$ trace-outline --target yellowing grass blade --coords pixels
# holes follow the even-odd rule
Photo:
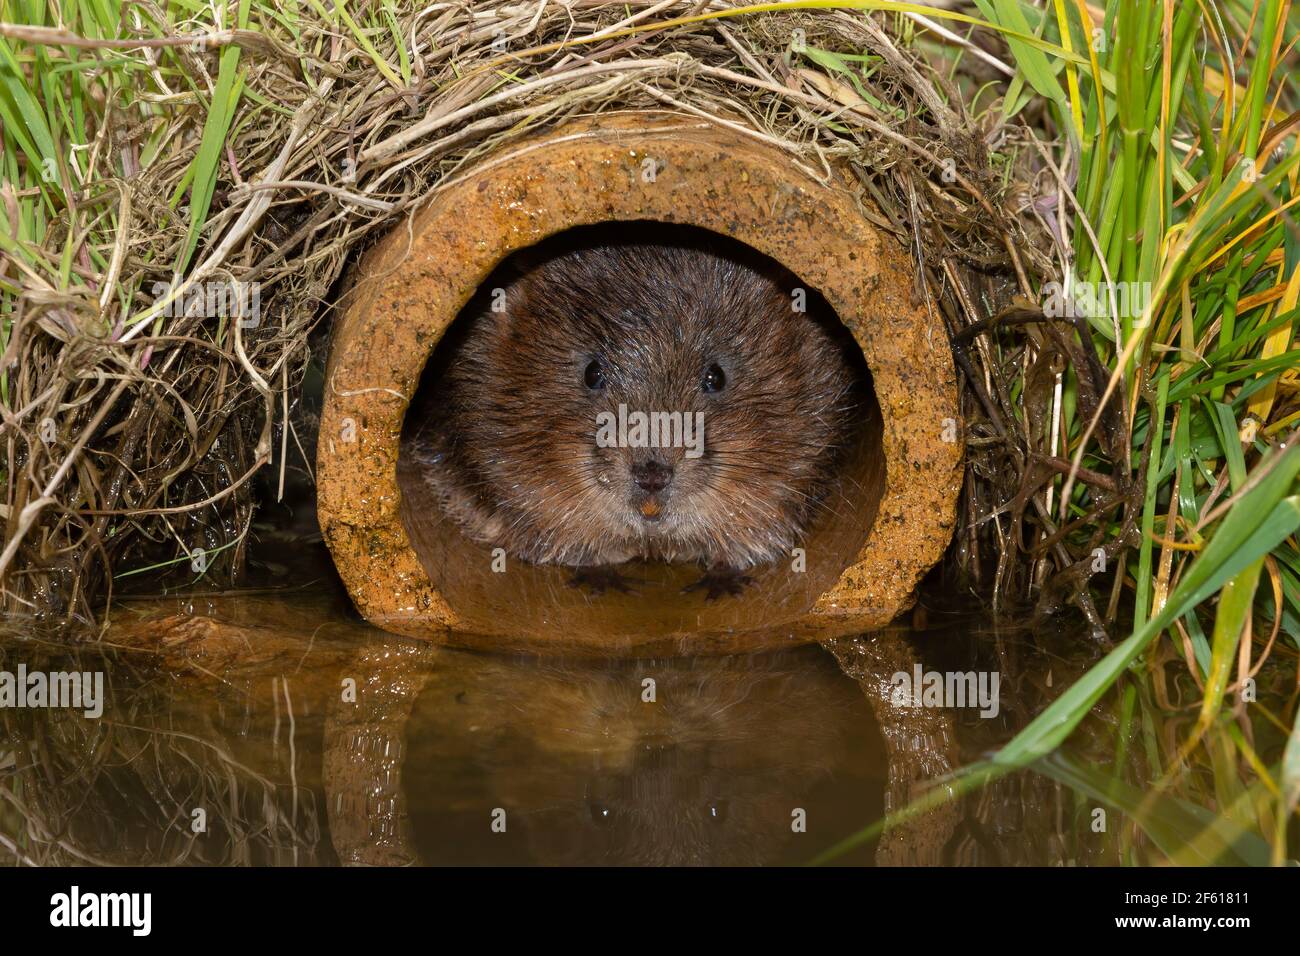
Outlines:
[[[1076,65],[1071,61],[1066,61],[1066,69],[1071,118],[1077,136],[1082,143],[1084,133],[1080,91]],[[1065,50],[1073,52],[1073,48],[1068,19],[1065,6],[1065,0],[1055,0],[1055,9],[1062,46]]]
[[[1214,96],[1221,96],[1224,92],[1226,87],[1223,74],[1207,65],[1204,70],[1204,85],[1207,93]],[[1264,114],[1268,121],[1272,123],[1280,122],[1286,115],[1271,106],[1266,109]],[[1237,103],[1245,100],[1247,94],[1246,87],[1237,82],[1234,86]]]
[[[1285,353],[1290,347],[1293,329],[1291,324],[1283,324],[1273,331],[1267,338],[1261,352],[1261,358],[1268,359]],[[1261,422],[1266,422],[1274,402],[1276,393],[1276,380],[1269,383],[1250,399],[1247,410]],[[1279,306],[1279,314],[1283,314],[1294,309],[1300,299],[1300,265],[1296,266],[1288,282]]]

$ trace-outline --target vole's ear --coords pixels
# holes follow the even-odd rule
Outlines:
[[[527,292],[524,286],[525,275],[511,256],[495,268],[488,278],[480,287],[467,307],[467,311],[484,316],[494,321],[503,322],[522,309],[527,298]]]
[[[549,257],[544,250],[544,244],[521,248],[510,254],[501,264],[499,269],[507,274],[508,279],[515,280],[537,269]]]

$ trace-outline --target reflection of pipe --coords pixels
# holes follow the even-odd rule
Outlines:
[[[843,756],[848,722],[828,716],[828,708],[853,704],[856,696],[834,669],[808,670],[778,656],[622,662],[561,662],[414,649],[397,641],[364,648],[345,672],[357,676],[359,705],[333,704],[327,721],[324,775],[331,833],[339,860],[349,864],[409,864],[421,858],[416,836],[403,786],[422,796],[426,820],[446,820],[451,844],[435,839],[440,852],[465,856],[456,862],[487,862],[500,849],[543,863],[637,862],[662,865],[770,862],[792,836],[791,811]],[[508,813],[510,836],[473,841],[486,833],[490,810],[500,805]],[[645,676],[653,675],[657,700],[649,705],[642,698]],[[473,827],[455,814],[472,804]],[[442,767],[458,767],[461,779],[449,779]],[[409,719],[422,690],[417,719]]]
[[[333,332],[318,446],[318,513],[326,542],[356,605],[370,621],[397,633],[463,643],[492,634],[452,606],[417,557],[400,519],[397,461],[403,420],[427,359],[450,323],[498,263],[513,251],[575,226],[643,219],[696,226],[735,238],[777,261],[822,293],[862,348],[880,407],[885,485],[870,535],[856,557],[806,613],[781,623],[782,636],[810,641],[882,627],[908,604],[917,581],[938,559],[952,534],[962,452],[956,380],[945,331],[937,318],[913,300],[911,269],[904,254],[864,216],[856,181],[835,169],[824,183],[809,177],[776,148],[699,118],[669,113],[623,113],[580,120],[488,158],[441,189],[414,218],[400,222],[359,264]],[[709,651],[739,652],[761,646],[741,627],[702,627],[688,633],[662,621],[648,636],[697,641]],[[562,622],[537,647],[577,636]],[[535,615],[542,624],[550,620],[540,607]],[[600,648],[599,632],[586,643]]]
[[[355,701],[344,701],[340,693],[329,705],[323,745],[322,766],[331,841],[343,865],[405,866],[419,863],[413,849],[405,796],[402,790],[402,767],[406,752],[405,733],[413,705],[429,678],[437,648],[395,640],[367,642],[340,674],[340,681],[355,679]]]
[[[843,677],[784,656],[640,662],[636,665],[561,663],[439,651],[396,640],[368,644],[342,672],[357,679],[357,703],[333,703],[328,710],[323,768],[331,837],[340,860],[351,865],[408,865],[422,860],[404,785],[428,799],[432,784],[446,787],[450,803],[474,803],[475,827],[486,829],[490,809],[506,807],[514,840],[522,827],[531,855],[543,862],[755,863],[774,862],[789,844],[790,813],[837,764],[843,773],[843,721],[826,710],[850,702]],[[903,636],[889,632],[835,642],[831,649],[843,669],[858,682],[880,724],[888,765],[888,788],[879,812],[899,808],[956,765],[951,721],[945,712],[899,706],[891,699],[889,678],[896,670],[911,670],[916,656]],[[884,865],[937,864],[957,822],[957,806],[946,805],[885,832],[875,856]],[[728,798],[731,830],[714,832],[693,820],[718,797]],[[657,675],[660,694],[678,696],[677,710],[640,703],[638,693],[644,674]],[[481,770],[486,790],[437,774],[438,765]],[[607,809],[626,812],[626,822],[595,829],[591,821]],[[462,851],[472,858],[474,849],[464,827],[446,823],[467,844]],[[875,821],[864,807],[863,827]],[[439,803],[435,819],[451,813]]]
[[[322,793],[335,854],[348,865],[406,865],[421,861],[419,821],[445,816],[445,795],[473,808],[476,829],[496,805],[511,811],[511,837],[540,862],[606,860],[666,863],[805,861],[824,845],[828,815],[810,808],[807,838],[792,838],[790,809],[803,806],[831,774],[849,774],[864,785],[860,824],[867,826],[953,767],[951,728],[945,712],[893,705],[888,675],[916,663],[906,639],[894,633],[836,642],[831,649],[870,700],[884,736],[882,755],[858,690],[815,648],[777,655],[583,664],[454,652],[332,620],[322,607],[245,597],[212,603],[227,620],[183,615],[116,626],[107,642],[79,647],[74,669],[104,671],[110,691],[103,721],[87,721],[56,710],[0,709],[0,788],[21,780],[21,823],[35,839],[26,853],[43,862],[131,862],[274,863],[319,863],[329,860],[316,795]],[[952,816],[936,812],[887,833],[876,853],[881,863],[935,863],[952,830]],[[122,794],[139,794],[130,845],[121,845]],[[194,809],[207,809],[208,833],[194,834],[189,827]],[[0,794],[0,838],[14,835],[4,808],[17,806]],[[453,829],[458,849],[474,861],[477,846]],[[655,678],[656,704],[642,700],[646,677]],[[285,719],[285,680],[293,684],[291,719]],[[625,815],[592,829],[605,808]],[[878,783],[887,756],[888,793],[881,800]],[[272,748],[293,726],[292,747]],[[30,642],[15,645],[33,668]],[[0,643],[0,666],[17,664]],[[355,681],[355,698],[342,696],[346,679]],[[233,690],[246,707],[226,707]],[[455,775],[428,773],[449,765]]]
[[[876,634],[835,640],[825,643],[845,673],[857,680],[873,709],[887,750],[889,774],[885,805],[888,813],[900,810],[926,791],[930,782],[952,773],[957,767],[958,755],[951,712],[939,708],[902,706],[896,700],[891,676],[899,671],[911,674],[918,659],[910,643],[897,632],[883,631]],[[940,865],[945,862],[943,852],[960,819],[960,807],[954,799],[886,830],[879,841],[876,857],[879,865]]]

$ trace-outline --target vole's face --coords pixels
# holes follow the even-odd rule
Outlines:
[[[744,401],[745,361],[698,324],[661,313],[635,320],[631,313],[610,327],[610,333],[577,354],[591,435],[590,456],[601,512],[624,533],[644,538],[672,537],[688,530],[705,513],[713,514],[726,504],[719,497],[718,450],[734,443],[726,441],[727,418]]]
[[[581,364],[581,390],[589,439],[589,471],[594,478],[593,503],[613,534],[663,541],[710,536],[722,524],[780,519],[771,482],[780,483],[784,465],[779,445],[761,425],[764,416],[786,414],[771,402],[754,370],[763,368],[754,346],[712,322],[698,302],[668,302],[649,312],[623,311],[587,349],[576,350],[574,368]],[[765,319],[778,322],[785,318],[765,303],[771,309]],[[772,335],[762,338],[771,347],[780,347]],[[795,421],[778,427],[799,428]]]
[[[491,438],[503,446],[495,461],[512,498],[559,542],[576,535],[591,543],[626,542],[631,553],[654,552],[668,559],[723,551],[741,564],[754,563],[789,544],[797,514],[811,493],[815,470],[838,436],[851,376],[841,355],[807,315],[794,308],[798,291],[746,266],[699,251],[656,247],[594,249],[549,262],[508,290],[506,314],[494,323],[493,346],[484,372],[498,382],[490,416],[501,421]]]

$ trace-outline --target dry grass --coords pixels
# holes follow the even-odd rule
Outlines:
[[[732,10],[724,2],[363,4],[350,16],[304,5],[295,14],[246,3],[219,21],[181,18],[179,6],[131,5],[118,20],[98,20],[91,4],[53,26],[0,27],[31,110],[48,117],[54,164],[7,126],[0,265],[4,338],[5,547],[0,557],[4,609],[94,620],[116,574],[189,568],[199,547],[209,556],[207,575],[228,575],[240,566],[253,502],[250,477],[268,467],[282,489],[286,467],[303,466],[310,437],[295,431],[293,413],[309,358],[309,333],[327,315],[335,282],[353,255],[469,163],[514,139],[580,114],[648,106],[726,117],[750,134],[779,144],[815,174],[832,160],[852,163],[878,219],[913,253],[919,284],[956,336],[958,361],[968,379],[972,461],[966,499],[970,530],[959,543],[971,566],[990,542],[1008,556],[997,569],[1003,588],[1023,594],[1027,580],[1010,547],[1010,503],[1031,460],[1046,453],[1043,436],[1015,424],[1012,385],[1021,365],[1057,335],[1031,330],[1010,356],[992,352],[983,334],[997,309],[1051,275],[1045,228],[1014,162],[1029,134],[994,114],[971,115],[960,91],[991,67],[972,56],[954,73],[939,72],[895,31],[909,20],[848,10],[789,10],[668,25],[669,18]],[[243,330],[233,315],[188,314],[174,302],[228,280],[259,285],[261,322]],[[1051,524],[1041,493],[1028,510],[1030,523]],[[1045,558],[1054,567],[1076,561],[1060,543]]]

